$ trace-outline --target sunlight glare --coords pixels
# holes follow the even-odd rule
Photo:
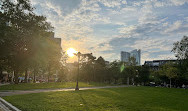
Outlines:
[[[73,57],[75,52],[76,53],[78,52],[73,48],[69,48],[68,50],[67,48],[67,53],[69,57]]]

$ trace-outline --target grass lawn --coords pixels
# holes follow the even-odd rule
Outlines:
[[[24,111],[188,111],[188,90],[180,89],[159,88],[149,87],[128,87],[124,88],[101,89],[83,90],[85,91],[58,92],[38,93],[33,94],[19,95],[4,97],[3,98],[14,105],[20,109]]]
[[[49,89],[53,88],[51,89],[56,88],[75,88],[76,86],[76,82],[66,82],[62,83],[64,82],[60,83],[61,82],[57,83],[59,82],[55,83],[29,83],[13,84],[0,86],[0,91],[5,90],[25,90],[40,89]],[[110,84],[98,83],[93,82],[89,83],[79,82],[79,87],[87,87],[102,86],[106,86]]]

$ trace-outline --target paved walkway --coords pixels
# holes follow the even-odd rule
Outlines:
[[[0,111],[12,111],[7,107],[6,107],[0,100]]]
[[[76,89],[74,88],[61,88],[57,89],[43,89],[29,90],[12,90],[0,92],[0,95],[1,97],[4,96],[19,95],[24,94],[34,93],[47,92],[64,91],[73,91]],[[122,85],[120,86],[110,86],[96,87],[88,87],[80,88],[80,90],[97,89],[108,88],[112,88],[127,87],[131,87],[126,85]]]
[[[0,83],[0,86],[7,85],[11,84],[9,83],[2,83],[4,84]]]

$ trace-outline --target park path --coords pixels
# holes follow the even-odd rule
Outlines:
[[[63,91],[73,91],[76,89],[74,88],[59,88],[57,89],[42,89],[28,90],[9,90],[0,92],[0,97],[7,96],[15,95],[28,94],[33,93],[48,92]],[[122,85],[120,86],[109,86],[95,87],[87,87],[79,88],[79,90],[82,90],[95,89],[109,88],[113,88],[126,87],[131,87],[127,85]]]

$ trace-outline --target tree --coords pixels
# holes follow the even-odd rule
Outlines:
[[[165,71],[167,70],[162,71],[164,70],[162,70],[163,65],[162,67],[161,65],[160,70],[154,70],[150,69],[149,73],[150,71],[149,80],[155,82],[156,85],[163,85],[161,84],[166,85],[166,81],[167,83],[169,79],[168,78],[164,72]]]
[[[49,78],[51,77],[53,73],[56,73],[61,66],[61,61],[60,63],[62,54],[61,51],[61,45],[60,45],[61,43],[62,42],[58,41],[58,39],[54,39],[52,36],[51,38],[47,38],[46,41],[47,41],[46,46],[46,51],[45,49],[46,55],[46,56],[45,60],[47,61],[48,77],[48,81],[49,83]],[[60,43],[59,43],[57,42],[61,42]]]
[[[55,40],[52,35],[53,35],[53,27],[47,22],[46,21],[46,17],[37,15],[33,12],[33,8],[30,3],[29,0],[18,0],[14,1],[10,0],[2,0],[0,7],[1,8],[0,13],[1,18],[0,23],[0,28],[3,29],[0,33],[0,44],[1,50],[0,59],[1,63],[5,63],[3,62],[6,61],[6,63],[13,71],[14,69],[15,77],[15,83],[18,83],[18,73],[25,71],[25,78],[27,78],[27,69],[34,70],[34,78],[40,67],[47,67],[47,64],[58,64],[60,60],[61,52],[61,47],[57,42],[56,44]],[[56,63],[55,63],[51,61],[56,61]],[[53,59],[56,58],[58,59]]]
[[[135,67],[136,69],[136,82],[138,83],[142,83],[144,86],[148,81],[149,83],[149,79],[150,71],[148,66],[137,66]]]
[[[172,50],[172,52],[174,52],[176,57],[180,60],[184,60],[188,59],[188,36],[184,36],[181,41],[178,41],[173,44],[174,46]]]
[[[178,76],[179,82],[181,84],[187,84],[188,82],[188,66],[187,68],[188,64],[188,36],[184,36],[181,40],[182,41],[178,41],[173,44],[173,47],[172,52],[176,53],[175,54],[175,55],[179,61],[178,66],[177,66],[180,73]]]
[[[105,65],[106,67],[105,60],[103,59],[104,58],[100,56],[100,58],[99,56],[95,62],[94,67],[94,80],[99,82],[103,82],[105,77]]]
[[[172,79],[176,78],[178,74],[178,70],[175,66],[175,64],[171,63],[167,63],[163,65],[161,70],[160,71],[161,75],[165,75],[167,78],[168,76],[168,78],[170,81],[170,89],[172,84]]]
[[[125,66],[125,68],[123,72],[122,72],[124,75],[124,77],[127,77],[127,85],[129,85],[130,81],[131,80],[129,80],[131,76],[132,80],[132,84],[134,84],[134,79],[136,74],[138,70],[136,68],[136,59],[134,57],[130,57],[128,61],[128,62],[123,63]]]
[[[1,55],[1,60],[7,61],[7,64],[14,70],[15,76],[15,82],[18,83],[18,74],[24,64],[24,60],[26,56],[23,56],[27,54],[28,50],[29,39],[30,39],[27,23],[29,23],[30,18],[31,17],[27,15],[32,15],[32,10],[33,10],[29,2],[25,0],[19,0],[16,2],[8,0],[2,0],[0,5],[1,11],[0,9],[1,17],[1,27],[4,27],[1,34],[1,41],[0,45],[2,54]],[[27,10],[28,14],[25,13]]]
[[[81,61],[80,68],[80,78],[83,78],[81,79],[88,82],[89,81],[95,81],[95,68],[94,70],[95,66],[96,57],[93,56],[92,53],[87,53],[89,54],[81,54],[81,58],[80,63]]]
[[[121,63],[118,61],[117,60],[113,61],[111,64],[110,62],[109,73],[111,77],[111,79],[112,77],[115,83],[116,85],[118,81],[118,80],[121,76],[120,67],[121,67]]]
[[[62,51],[61,54],[62,54],[60,62],[60,69],[58,75],[58,82],[67,81],[68,81],[68,77],[70,77],[67,75],[69,72],[69,75],[70,75],[69,70],[67,66],[66,67],[68,56],[65,51]]]

